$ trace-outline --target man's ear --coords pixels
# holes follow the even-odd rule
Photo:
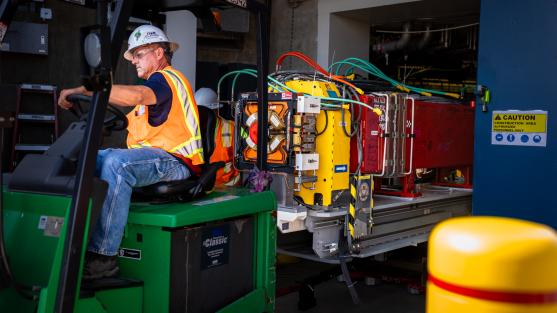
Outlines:
[[[162,60],[160,59],[164,58],[164,49],[162,47],[158,47],[155,49],[155,53],[157,60]]]

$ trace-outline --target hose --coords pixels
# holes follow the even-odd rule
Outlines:
[[[390,83],[396,88],[402,91],[407,92],[412,92],[420,94],[424,96],[431,96],[434,94],[453,98],[457,99],[461,99],[461,96],[458,94],[441,91],[410,86],[397,81],[389,77],[385,74],[373,64],[367,61],[357,58],[352,57],[334,63],[328,68],[331,72],[336,67],[335,73],[338,75],[341,69],[345,64],[349,66],[345,71],[345,75],[351,71],[355,68],[357,68],[376,77],[384,80]]]
[[[314,96],[316,97],[322,99],[320,100],[339,102],[347,102],[357,104],[361,106],[363,106],[371,110],[376,114],[380,116],[384,113],[380,110],[380,109],[372,107],[365,103],[355,100],[350,99],[334,98],[330,97]],[[289,87],[275,79],[271,77],[269,77],[269,79],[282,88],[291,92],[300,93],[294,89]],[[322,102],[322,105],[332,107],[336,107],[340,108],[344,106],[340,105],[324,104]],[[308,95],[312,96],[310,94],[305,93],[303,94]]]
[[[257,70],[245,69],[243,70],[238,70],[229,72],[222,76],[219,80],[217,86],[217,96],[220,100],[220,96],[221,84],[225,78],[229,77],[227,76],[235,75],[232,85],[232,93],[234,89],[236,81],[239,76],[243,74],[251,76],[257,78]],[[279,91],[283,91],[281,89],[274,85],[269,83],[270,86],[275,89]]]
[[[337,81],[349,86],[355,90],[360,94],[364,93],[362,90],[351,83],[347,81],[341,76],[332,74],[324,69],[312,59],[306,55],[300,52],[292,51],[291,52],[287,52],[283,54],[277,59],[276,66],[277,71],[279,70],[285,58],[290,56],[299,58],[319,72],[324,75],[335,81]]]

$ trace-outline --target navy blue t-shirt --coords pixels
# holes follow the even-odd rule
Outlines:
[[[148,113],[148,121],[150,125],[154,127],[159,126],[164,123],[167,119],[171,108],[172,102],[172,92],[170,87],[164,77],[160,72],[155,72],[145,81],[144,85],[152,89],[156,97],[156,105],[147,105]]]

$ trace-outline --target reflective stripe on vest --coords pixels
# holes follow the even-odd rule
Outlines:
[[[129,131],[127,143],[129,148],[155,147],[163,149],[179,157],[190,160],[192,165],[204,164],[203,155],[203,150],[198,114],[191,88],[186,80],[181,73],[169,67],[157,72],[162,74],[172,91],[172,98],[171,107],[166,121],[158,126],[151,126],[148,122],[148,114],[138,114],[142,106],[138,106],[131,112],[127,115],[129,121],[128,130]]]
[[[223,147],[228,148],[232,146],[232,121],[221,119],[222,123],[221,136]]]
[[[211,157],[211,162],[224,162],[225,166],[217,171],[216,185],[220,185],[230,181],[239,173],[234,167],[232,162],[234,157],[233,142],[234,122],[226,120],[221,117],[218,117],[214,136],[215,140],[215,148]]]
[[[179,99],[186,124],[186,125],[192,136],[189,140],[178,145],[169,150],[170,152],[179,154],[188,158],[192,158],[195,154],[199,154],[200,159],[203,160],[203,154],[202,156],[203,149],[199,126],[199,122],[197,114],[194,113],[193,108],[189,100],[194,98],[188,83],[182,80],[180,76],[171,69],[166,68],[160,72],[166,75],[173,84],[178,93],[177,95]]]

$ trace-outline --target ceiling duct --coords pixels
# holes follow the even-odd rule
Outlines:
[[[425,47],[429,42],[431,38],[431,35],[430,26],[427,26],[423,36],[421,40],[417,43],[417,49],[421,49]]]
[[[379,53],[388,53],[388,52],[400,50],[406,47],[410,41],[410,25],[411,24],[407,23],[403,25],[403,32],[404,32],[399,40],[383,43],[381,43],[373,45],[373,51]]]

